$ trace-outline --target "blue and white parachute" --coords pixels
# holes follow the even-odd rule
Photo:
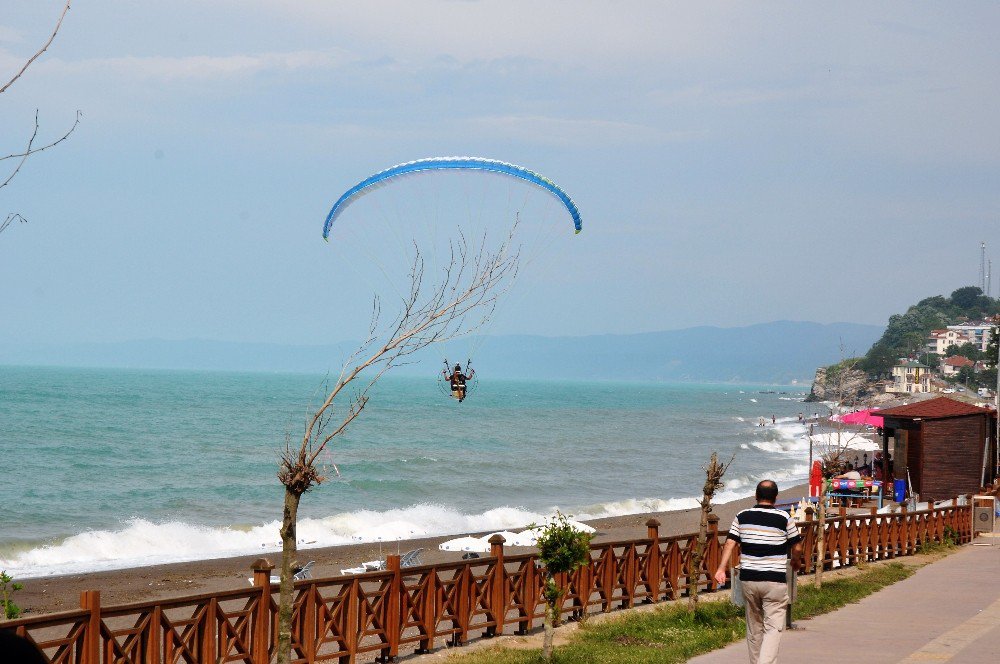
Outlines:
[[[335,203],[327,216],[323,230],[323,238],[328,240],[332,224],[352,202],[372,191],[391,182],[393,179],[417,173],[438,170],[469,170],[496,173],[528,182],[548,192],[562,202],[572,219],[577,234],[582,230],[582,220],[579,209],[567,193],[547,177],[517,165],[496,160],[472,157],[438,157],[417,160],[390,167],[371,176],[350,188]]]

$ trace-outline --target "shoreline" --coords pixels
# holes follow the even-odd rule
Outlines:
[[[87,590],[100,590],[102,604],[108,606],[162,600],[247,587],[252,564],[260,554],[85,573],[17,579],[25,586],[12,597],[24,611],[24,616],[79,609],[80,593]],[[660,535],[665,537],[697,531],[700,511],[697,507],[663,512],[642,513],[588,520],[588,524],[596,528],[595,542],[602,542],[646,538],[646,520],[654,518],[660,521]],[[304,549],[298,551],[299,563],[316,560],[312,573],[315,578],[341,576],[341,570],[378,557],[379,547],[375,542]],[[423,563],[430,564],[459,560],[461,553],[438,551],[438,544],[463,534],[406,539],[398,544],[401,552],[424,547]],[[754,497],[750,496],[715,505],[712,512],[720,518],[719,530],[726,530],[737,512],[754,504]],[[797,484],[782,490],[778,500],[794,500],[808,494],[808,484]],[[280,552],[264,555],[275,566],[280,565]],[[382,552],[392,552],[392,543],[382,544]],[[529,552],[531,548],[511,548],[511,552]]]

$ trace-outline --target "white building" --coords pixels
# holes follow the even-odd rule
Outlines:
[[[893,382],[886,386],[886,392],[901,394],[931,392],[931,372],[930,367],[917,361],[901,358],[892,369]]]
[[[935,353],[943,356],[949,346],[953,345],[960,346],[966,343],[976,343],[976,339],[974,335],[970,335],[965,330],[949,329],[932,330],[929,336],[927,346],[927,351],[931,353]]]
[[[987,322],[981,322],[979,323],[965,323],[957,325],[951,325],[947,326],[947,331],[963,334],[982,352],[986,352],[991,336],[991,331],[994,324]]]

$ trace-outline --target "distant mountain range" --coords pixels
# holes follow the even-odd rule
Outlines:
[[[823,324],[807,322],[780,321],[743,327],[724,328],[707,326],[641,334],[568,337],[548,337],[525,335],[493,336],[480,343],[455,342],[452,351],[479,346],[473,364],[481,374],[501,378],[526,378],[716,382],[755,382],[777,384],[811,380],[817,367],[832,364],[845,357],[861,355],[882,335],[883,327],[848,323]],[[124,368],[325,373],[335,373],[355,345],[347,342],[329,345],[303,346],[194,340],[177,341],[147,340],[118,343],[96,343],[57,345],[0,344],[0,364],[74,366]],[[418,356],[419,364],[398,367],[396,374],[437,373],[444,348],[433,348]],[[453,361],[465,362],[466,357],[452,357]]]

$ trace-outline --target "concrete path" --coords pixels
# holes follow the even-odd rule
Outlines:
[[[869,661],[911,663],[941,662],[972,664],[1000,661],[1000,538],[995,538],[993,546],[967,546],[958,552],[918,570],[909,578],[837,611],[808,620],[796,621],[796,629],[783,633],[779,660],[790,663],[817,661]],[[729,664],[749,661],[745,641],[691,660],[690,664]],[[977,542],[989,543],[990,539],[978,538]]]

